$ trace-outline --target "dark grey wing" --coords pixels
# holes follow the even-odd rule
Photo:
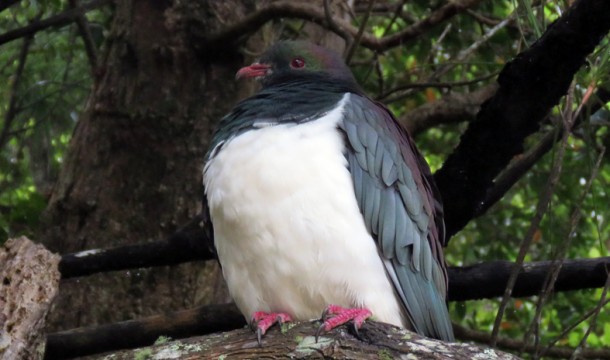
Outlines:
[[[344,119],[340,127],[345,133],[348,144],[346,156],[354,184],[356,198],[368,229],[377,242],[388,273],[402,302],[415,331],[426,336],[452,341],[454,337],[446,304],[447,276],[442,249],[444,226],[442,222],[442,206],[427,164],[414,146],[410,137],[386,108],[362,96],[351,93],[344,110]]]

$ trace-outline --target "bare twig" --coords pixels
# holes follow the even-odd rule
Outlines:
[[[326,24],[331,31],[337,34],[345,40],[346,44],[346,48],[349,48],[353,42],[353,35],[346,31],[341,27],[337,25],[336,21],[333,16],[330,7],[329,0],[323,0],[324,15]]]
[[[5,117],[5,119],[2,130],[0,133],[0,150],[6,144],[10,137],[12,124],[17,113],[17,108],[18,90],[31,44],[33,39],[32,35],[23,39],[23,44],[20,51],[18,62],[18,66],[15,72],[10,91],[10,95],[8,107]]]
[[[495,72],[470,80],[452,82],[433,82],[435,81],[413,83],[409,84],[404,84],[391,89],[378,97],[377,100],[383,101],[385,103],[392,103],[403,99],[404,95],[388,98],[391,95],[398,92],[415,89],[438,88],[450,89],[455,87],[468,86],[480,83],[495,77],[499,74]]]
[[[466,93],[453,92],[436,101],[424,104],[413,110],[403,115],[398,119],[400,124],[407,128],[413,136],[429,128],[442,124],[465,122],[473,120],[480,108],[481,104],[494,94],[498,87],[496,83],[493,83],[474,91]]]
[[[523,153],[524,139],[539,130],[540,124],[551,110],[565,94],[575,74],[585,63],[586,57],[593,52],[610,30],[610,2],[599,0],[577,0],[561,17],[551,24],[540,38],[529,48],[518,55],[505,66],[498,78],[499,88],[495,95],[486,102],[461,137],[460,143],[447,158],[441,168],[435,172],[434,177],[444,202],[446,233],[449,238],[464,227],[485,205],[487,195],[497,177],[516,156]]]
[[[591,332],[596,326],[597,318],[602,308],[600,305],[594,311],[591,318],[589,325],[581,341],[574,351],[569,360],[575,360],[580,357],[580,354],[585,350],[583,350],[586,345],[587,339]],[[598,304],[604,304],[606,301],[608,290],[610,287],[610,276],[608,276],[606,283],[604,287]]]
[[[562,168],[563,159],[568,140],[571,127],[573,123],[573,118],[564,122],[565,130],[558,151],[556,158],[543,193],[539,200],[534,217],[526,234],[520,245],[519,252],[515,261],[514,267],[510,277],[500,304],[494,324],[491,336],[490,345],[495,346],[497,339],[504,312],[509,300],[521,266],[533,240],[535,232],[537,231],[540,223],[549,206],[554,190],[558,182]],[[569,98],[566,102],[571,105]]]
[[[212,35],[203,40],[207,48],[217,48],[244,38],[244,34],[250,34],[254,32],[271,19],[279,17],[287,17],[298,18],[310,21],[327,28],[333,30],[327,20],[325,13],[320,11],[317,5],[305,3],[297,3],[285,0],[272,3],[262,8],[236,23],[227,27],[221,32]],[[474,7],[484,0],[458,0],[449,2],[435,10],[426,18],[394,34],[386,36],[380,39],[369,33],[362,33],[361,45],[372,50],[381,51],[398,46],[414,39],[432,28],[469,8]],[[353,37],[357,36],[359,30],[348,22],[338,19],[334,19],[335,25],[341,30],[337,33],[347,32]]]
[[[382,37],[386,36],[400,15],[402,14],[403,8],[407,0],[402,0],[400,4],[397,4],[394,10],[394,13],[390,21],[387,25],[382,34]],[[370,9],[368,7],[366,12],[370,12],[372,9],[374,12],[374,7]]]
[[[610,303],[610,299],[606,299],[605,301],[601,302],[591,310],[583,315],[571,325],[563,330],[562,333],[557,336],[554,340],[550,341],[546,348],[539,354],[540,357],[545,356],[549,353],[548,352],[555,348],[554,346],[557,342],[566,337],[568,333],[569,333],[574,329],[581,323],[585,321],[592,316],[597,313],[606,305]],[[608,275],[606,275],[606,276],[608,280]],[[569,354],[565,356],[566,358]]]
[[[376,0],[369,0],[369,5],[368,9],[363,18],[358,30],[358,32],[354,38],[353,42],[349,46],[345,60],[346,64],[350,65],[352,59],[356,49],[358,47],[363,35],[370,16],[371,14],[372,8]]]
[[[574,232],[582,217],[582,212],[581,208],[584,201],[591,188],[594,180],[597,176],[600,167],[606,150],[602,148],[595,165],[580,196],[575,205],[570,218],[570,226],[563,243],[557,253],[548,274],[542,291],[537,300],[535,316],[523,337],[525,345],[529,342],[529,338],[534,331],[536,332],[535,343],[535,347],[539,349],[539,338],[538,334],[541,315],[543,307],[553,290],[557,278],[565,260],[565,257],[574,237]]]
[[[563,130],[561,126],[543,136],[536,146],[506,168],[495,181],[493,187],[489,189],[478,211],[475,215],[475,218],[483,214],[494,204],[501,199],[508,190],[520,179],[526,174],[529,169],[543,157],[562,136]],[[584,121],[588,113],[594,113],[600,109],[606,102],[610,101],[610,91],[601,88],[597,91],[596,96],[590,98],[589,103],[589,111],[585,112],[580,112],[575,124],[578,125]]]
[[[438,78],[445,74],[457,64],[463,62],[473,53],[481,46],[494,36],[497,32],[503,28],[510,22],[514,15],[511,15],[510,17],[504,20],[489,30],[467,48],[462,50],[458,53],[453,61],[447,63],[442,66],[431,75],[430,78]]]
[[[94,41],[92,35],[90,27],[86,17],[81,9],[82,7],[79,0],[71,0],[69,1],[71,8],[79,10],[82,12],[76,17],[76,23],[78,27],[79,31],[84,43],[86,52],[90,65],[92,73],[94,72],[97,66],[97,49]]]
[[[458,64],[463,63],[465,59],[473,53],[477,49],[486,42],[502,28],[508,23],[509,19],[505,20],[488,31],[480,38],[467,48],[459,52],[453,61],[445,63],[430,75],[427,78],[422,84],[433,83],[434,80],[439,78],[448,72]],[[408,91],[414,88],[413,85],[419,85],[417,84],[411,84],[412,88],[408,85],[399,87],[390,91],[392,92],[405,91],[401,94],[385,100],[386,103],[389,103],[402,100],[406,97],[411,95],[414,91]],[[475,83],[496,76],[496,72],[491,74],[486,75],[478,79],[473,80]],[[390,94],[385,94],[381,97],[386,97]],[[470,85],[470,83],[464,85]]]

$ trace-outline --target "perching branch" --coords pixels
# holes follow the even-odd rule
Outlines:
[[[311,358],[315,355],[320,358],[329,359],[363,359],[402,358],[400,354],[414,356],[418,359],[446,359],[450,357],[454,359],[492,358],[497,359],[518,359],[517,357],[500,351],[469,344],[449,343],[427,338],[397,327],[369,320],[365,322],[357,334],[351,326],[344,326],[321,335],[316,343],[315,336],[319,324],[315,321],[296,323],[284,327],[280,330],[277,326],[271,327],[264,337],[262,348],[258,345],[254,333],[246,327],[229,332],[214,334],[200,338],[193,337],[177,342],[167,342],[146,350],[136,350],[121,352],[115,358],[132,359],[139,353],[147,353],[151,355],[164,351],[160,358],[250,359],[255,358]],[[184,317],[186,322],[195,323],[196,316],[187,317],[187,312],[183,311],[165,316],[158,316],[135,321],[81,329],[48,335],[46,359],[61,359],[70,356],[76,356],[147,345],[151,345],[157,337],[176,333],[159,331],[162,319],[172,321],[176,316]],[[156,337],[151,336],[147,342],[133,342],[132,335],[140,330],[152,327],[158,330]],[[193,310],[203,316],[214,316],[210,313],[205,315],[204,310],[237,312],[242,324],[246,323],[233,305],[223,305],[212,309],[205,307]],[[212,333],[200,328],[190,336]]]
[[[243,317],[233,304],[200,307],[143,319],[66,331],[48,335],[47,343],[47,358],[52,359],[70,356],[76,356],[124,348],[130,348],[150,344],[161,335],[173,337],[184,337],[207,334],[218,331],[239,328],[245,324]],[[509,278],[513,263],[508,261],[496,261],[465,267],[449,267],[449,301],[461,301],[501,296]],[[574,260],[565,261],[555,284],[554,291],[562,291],[602,287],[606,283],[610,266],[610,257],[596,259]],[[524,264],[512,293],[516,297],[538,295],[543,286],[546,277],[553,264],[552,260],[534,263]],[[457,332],[458,338],[483,342],[488,341],[489,334],[477,334],[478,338],[471,335],[461,335]],[[515,341],[499,338],[497,346],[513,350]],[[550,356],[560,350],[550,350]]]

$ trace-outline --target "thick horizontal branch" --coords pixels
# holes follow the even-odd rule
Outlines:
[[[182,228],[165,240],[143,244],[123,246],[110,249],[100,249],[83,251],[78,253],[63,255],[59,267],[63,279],[74,277],[90,275],[95,273],[147,267],[173,265],[185,262],[214,259],[214,254],[212,240],[207,238],[202,226],[202,216],[197,216]]]
[[[551,25],[539,40],[504,67],[498,79],[499,88],[495,95],[487,101],[463,135],[459,145],[436,174],[435,178],[445,205],[445,223],[449,237],[464,227],[481,209],[488,192],[493,186],[493,181],[514,156],[523,152],[523,142],[526,137],[536,131],[550,109],[557,104],[562,96],[566,93],[574,75],[585,62],[586,56],[591,53],[610,29],[610,2],[603,0],[579,0],[555,22]]]
[[[91,250],[62,256],[59,268],[63,278],[84,276],[96,273],[147,267],[172,265],[192,261],[201,261],[214,259],[215,255],[212,249],[212,241],[205,233],[201,225],[201,217],[198,216],[166,240],[145,244],[124,246],[106,250]],[[490,298],[502,295],[513,263],[506,261],[494,261],[463,267],[449,267],[449,300],[455,301]],[[564,291],[603,287],[610,258],[592,259],[568,260],[564,263],[555,287],[555,291]],[[536,295],[540,290],[551,265],[550,260],[525,264],[513,293],[515,297]]]
[[[161,336],[180,338],[231,330],[245,325],[245,320],[235,305],[231,304],[224,305],[209,305],[162,315],[153,316],[138,320],[133,320],[98,326],[85,327],[47,335],[45,359],[62,359],[120,349],[132,348],[150,345]]]
[[[148,353],[152,354],[166,349],[184,349],[189,352],[177,354],[180,358],[190,355],[194,357],[203,355],[207,358],[254,358],[269,357],[276,351],[284,357],[287,353],[297,353],[302,350],[302,357],[313,352],[327,359],[380,359],[379,353],[384,353],[387,358],[399,358],[401,354],[410,354],[420,359],[446,359],[450,353],[452,358],[461,359],[476,358],[476,354],[484,352],[486,357],[496,355],[495,359],[518,359],[512,355],[470,344],[447,343],[427,338],[387,324],[367,321],[356,335],[350,326],[322,334],[316,344],[315,337],[319,322],[305,322],[293,324],[282,328],[272,327],[263,338],[263,346],[259,347],[255,339],[255,334],[249,329],[240,329],[203,338],[193,338],[176,343],[171,342],[157,346]],[[234,314],[242,319],[237,328],[246,323],[233,305],[220,305],[177,312],[168,316],[157,316],[141,320],[80,329],[48,335],[46,359],[61,359],[116,350],[150,345],[161,335],[176,338],[184,337],[186,327],[175,320],[183,317],[186,322],[194,323],[204,318],[217,317],[217,324],[221,324],[222,316],[215,315],[220,313],[231,321]],[[221,328],[213,329],[193,326],[189,328],[190,336],[203,335],[225,330]],[[120,358],[134,358],[136,353],[142,353],[142,350],[122,353]],[[168,322],[168,329],[160,328],[164,321]],[[140,336],[139,331],[146,332],[147,340]],[[190,346],[199,343],[206,346]],[[164,352],[167,359],[169,353]]]
[[[514,264],[508,261],[494,261],[463,267],[449,267],[449,301],[455,301],[472,300],[502,296]],[[592,259],[565,260],[554,287],[554,291],[569,291],[603,287],[610,271],[610,256]],[[538,295],[542,289],[548,273],[553,267],[553,261],[543,261],[523,264],[511,297],[524,297]]]
[[[210,48],[214,49],[225,46],[229,43],[235,43],[253,33],[270,20],[280,17],[296,18],[311,21],[332,31],[333,26],[339,27],[335,31],[348,34],[354,37],[358,36],[359,29],[348,22],[340,19],[334,19],[334,24],[328,24],[325,14],[318,5],[305,3],[298,3],[291,1],[277,1],[269,4],[236,23],[229,26],[223,31],[205,38],[202,43],[206,53],[210,54]],[[457,14],[479,4],[482,0],[457,0],[448,2],[434,11],[426,18],[396,33],[380,38],[368,33],[361,34],[360,45],[373,50],[382,51],[397,46],[414,39],[427,31]]]
[[[28,36],[50,27],[59,27],[68,25],[75,21],[86,12],[108,5],[114,1],[112,0],[93,0],[85,4],[82,4],[80,7],[71,9],[54,16],[45,19],[32,22],[27,26],[9,31],[0,35],[0,45],[22,37]]]

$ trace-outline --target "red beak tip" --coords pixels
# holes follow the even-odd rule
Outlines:
[[[241,68],[236,74],[236,79],[238,80],[242,78],[253,78],[264,76],[266,76],[271,66],[264,64],[255,63],[248,66]]]

